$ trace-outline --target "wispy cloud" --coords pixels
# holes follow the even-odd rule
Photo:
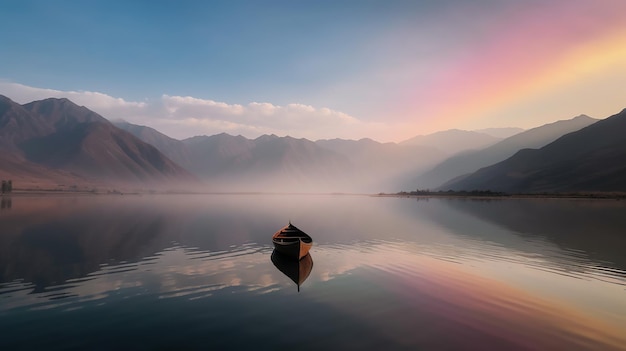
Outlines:
[[[394,128],[381,123],[367,122],[345,113],[324,107],[315,107],[307,104],[293,103],[282,105],[277,105],[267,102],[252,102],[244,104],[233,104],[188,96],[172,96],[164,94],[159,99],[142,101],[129,101],[98,92],[84,91],[65,91],[32,87],[16,83],[0,81],[0,93],[20,103],[25,103],[52,97],[59,98],[64,97],[89,108],[109,119],[121,119],[155,128],[175,138],[184,138],[204,134],[209,135],[224,132],[243,135],[252,138],[265,134],[287,135],[312,139],[340,138],[355,139],[385,135],[392,139],[396,136]]]
[[[142,108],[146,107],[146,103],[142,102],[133,102],[127,101],[121,98],[116,98],[103,93],[87,91],[65,91],[50,89],[32,87],[16,83],[0,81],[0,90],[10,98],[20,103],[26,103],[32,101],[50,98],[68,98],[77,104],[87,106],[94,109],[109,109],[122,107],[125,108]]]

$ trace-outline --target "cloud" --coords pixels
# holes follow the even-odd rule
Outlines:
[[[189,97],[163,95],[161,99],[163,104],[169,113],[174,116],[179,115],[187,115],[193,117],[194,114],[207,112],[212,113],[231,115],[237,115],[243,113],[244,108],[240,105],[230,105],[226,103]]]
[[[0,91],[5,92],[9,95],[8,97],[22,104],[37,100],[49,98],[67,98],[80,105],[95,109],[128,108],[144,108],[147,104],[143,102],[130,102],[120,98],[116,98],[99,92],[81,91],[62,91],[58,90],[32,87],[16,83],[0,81]]]
[[[346,113],[325,107],[319,107],[298,103],[292,103],[281,106],[266,102],[252,102],[245,104],[233,104],[188,96],[172,96],[164,94],[159,98],[142,102],[130,101],[98,92],[84,91],[64,91],[32,87],[16,83],[0,81],[0,94],[6,95],[20,104],[52,97],[59,98],[65,97],[80,105],[86,106],[110,120],[123,119],[133,123],[152,127],[172,137],[181,139],[203,134],[210,135],[225,132],[236,135],[240,134],[249,138],[254,138],[264,134],[287,135],[314,140],[336,138],[357,139],[368,137],[379,140],[397,137],[393,127],[380,123],[363,121]]]
[[[266,103],[252,102],[245,105],[224,103],[188,97],[162,95],[162,102],[172,120],[193,120],[214,122],[219,121],[228,123],[232,126],[237,125],[244,129],[251,130],[272,130],[277,134],[294,133],[314,137],[321,134],[348,134],[355,127],[364,127],[368,124],[344,113],[326,108],[316,108],[309,105],[293,103],[282,106]]]
[[[100,114],[109,119],[127,118],[132,119],[137,116],[143,115],[148,111],[150,106],[145,102],[139,102],[127,101],[121,98],[116,98],[106,94],[98,92],[84,91],[65,91],[33,87],[11,82],[0,81],[0,93],[21,104],[48,98],[67,98],[79,105],[84,106]]]
[[[163,95],[160,100],[168,114],[167,119],[164,123],[194,126],[199,130],[210,131],[215,134],[223,131],[254,137],[264,134],[288,135],[312,139],[333,138],[337,137],[348,138],[362,138],[363,134],[376,129],[376,124],[363,122],[345,113],[327,108],[318,108],[304,104],[294,103],[281,106],[266,102],[252,102],[245,105],[220,102],[189,97]]]

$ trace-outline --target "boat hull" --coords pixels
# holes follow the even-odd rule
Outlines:
[[[301,259],[308,254],[309,251],[312,246],[312,243],[306,243],[301,240],[299,240],[292,242],[279,242],[278,240],[274,240],[273,242],[275,250],[281,254],[285,256],[300,260]]]
[[[312,241],[311,237],[290,223],[289,224],[274,234],[272,240],[276,251],[286,256],[299,260],[306,256],[312,246]]]

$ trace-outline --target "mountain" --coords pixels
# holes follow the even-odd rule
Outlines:
[[[308,140],[289,137],[280,137],[273,135],[264,135],[252,140],[241,136],[234,136],[223,133],[211,136],[198,136],[183,140],[193,162],[190,171],[209,182],[216,191],[285,191],[304,192],[327,191],[345,191],[354,175],[354,169],[348,158],[323,148]]]
[[[389,143],[382,143],[367,138],[358,140],[347,140],[341,139],[321,140],[315,141],[317,145],[347,157],[358,171],[359,177],[358,181],[366,189],[373,191],[393,191],[408,185],[412,175],[422,172],[443,159],[447,155],[434,147],[418,145]]]
[[[181,141],[170,137],[150,127],[132,124],[125,121],[114,121],[113,124],[117,127],[126,131],[132,134],[143,141],[157,148],[162,153],[182,167],[189,170],[194,164],[187,146]]]
[[[24,189],[41,189],[90,190],[95,186],[102,186],[105,184],[100,184],[91,179],[91,181],[72,173],[64,171],[51,169],[28,161],[13,154],[4,151],[0,151],[0,179],[7,180],[13,180],[15,188]]]
[[[590,125],[582,129],[565,135],[553,142],[539,149],[523,149],[504,161],[482,169],[470,175],[444,185],[445,188],[460,190],[487,189],[508,192],[529,192],[626,191],[626,129],[626,108],[619,113]]]
[[[45,119],[38,115],[33,114],[22,106],[4,96],[0,95],[0,150],[12,152],[20,152],[18,145],[21,143],[32,138],[53,133],[53,129]]]
[[[95,184],[106,183],[129,186],[141,186],[175,182],[195,181],[190,173],[167,158],[154,147],[140,140],[131,134],[116,127],[100,115],[67,99],[47,99],[20,105],[3,96],[0,103],[0,150],[11,155],[12,169],[4,171],[16,178],[37,172],[41,172],[38,178],[43,181],[53,174],[73,175],[75,181],[83,181]],[[32,171],[18,167],[20,163]]]
[[[255,142],[242,136],[233,136],[226,133],[222,133],[211,136],[196,136],[182,141],[194,163],[190,170],[195,174],[203,178],[208,179],[216,177],[235,175],[250,171],[253,163],[258,163],[263,161],[253,159],[252,151],[256,146]]]
[[[483,167],[485,167],[508,158],[518,151],[525,148],[540,148],[555,140],[563,135],[580,129],[599,121],[584,115],[581,115],[569,120],[563,120],[548,124],[522,132],[481,150],[467,152],[452,156],[439,164],[431,170],[421,175],[414,180],[413,188],[417,187],[423,189],[439,187],[444,183],[462,175],[474,172]]]
[[[135,125],[122,121],[114,124],[156,147],[163,153],[199,177],[222,189],[242,190],[233,184],[238,178],[247,189],[257,191],[265,188],[278,179],[286,179],[293,189],[298,189],[297,182],[302,182],[303,186],[321,189],[323,184],[331,189],[339,191],[379,191],[384,188],[397,191],[398,184],[406,184],[407,175],[423,171],[445,157],[445,153],[433,148],[416,145],[400,145],[393,143],[380,143],[371,139],[351,140],[336,139],[314,141],[269,135],[265,135],[253,140],[240,136],[234,136],[224,133],[211,136],[198,136],[180,141],[169,137],[149,127]],[[255,188],[250,182],[259,183]],[[261,186],[262,177],[265,184]]]
[[[150,143],[177,163],[182,165],[196,176],[210,184],[209,189],[215,191],[312,191],[345,190],[349,179],[353,174],[353,167],[349,160],[341,155],[323,148],[308,140],[289,137],[279,137],[275,135],[263,135],[253,140],[240,136],[233,136],[225,133],[209,136],[196,136],[180,141],[169,137],[151,128],[118,121],[117,126],[132,133],[144,141]]]
[[[505,127],[503,128],[487,128],[478,130],[474,130],[474,132],[482,133],[485,134],[498,138],[504,139],[520,133],[524,131],[524,129],[515,127]]]
[[[452,155],[463,151],[475,149],[481,149],[499,141],[502,138],[497,138],[487,134],[471,131],[467,131],[455,129],[424,135],[416,136],[400,143],[402,145],[419,145],[421,146],[435,148],[450,155]]]

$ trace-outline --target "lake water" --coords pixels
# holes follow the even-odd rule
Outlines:
[[[61,196],[3,198],[0,213],[0,349],[90,350],[197,349],[412,350],[626,350],[626,201],[517,199],[485,200],[432,198],[428,199],[327,195],[247,195]],[[290,221],[313,237],[310,275],[299,287],[279,269],[299,272],[297,263],[289,262],[290,267],[277,267],[272,261],[271,235]]]

